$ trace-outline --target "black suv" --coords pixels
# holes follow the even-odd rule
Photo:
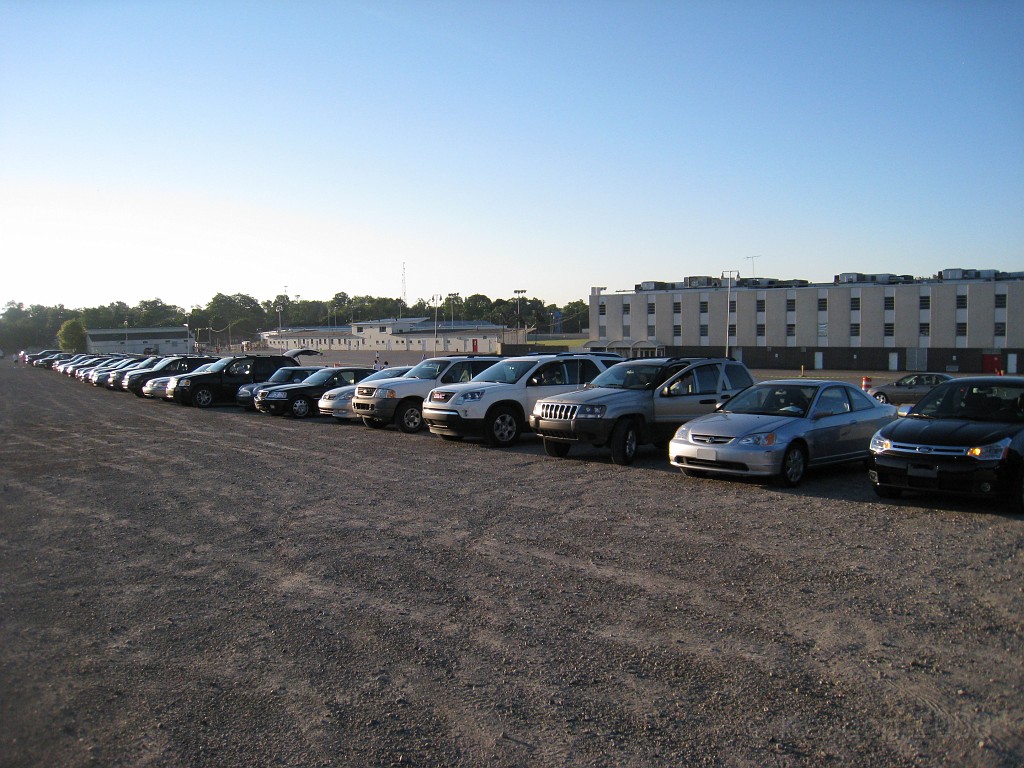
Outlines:
[[[288,366],[297,366],[298,352],[290,352],[282,355],[248,355],[222,358],[205,371],[173,377],[168,384],[167,398],[183,404],[190,404],[200,408],[205,408],[224,401],[233,401],[239,385],[268,380],[277,369]]]
[[[214,362],[219,358],[204,356],[196,356],[180,357],[176,356],[166,358],[157,362],[151,367],[134,371],[129,370],[124,372],[121,383],[121,388],[134,394],[140,398],[144,397],[142,390],[146,383],[155,378],[177,375],[191,372],[202,365]]]

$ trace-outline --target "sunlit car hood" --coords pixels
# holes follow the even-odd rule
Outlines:
[[[955,446],[972,446],[985,445],[1016,434],[1024,429],[1024,424],[995,423],[955,419],[942,419],[932,420],[909,417],[903,417],[881,429],[881,435],[895,442],[917,444]]]
[[[625,399],[634,400],[638,397],[651,396],[651,390],[624,389],[609,387],[590,387],[549,398],[544,398],[544,402],[551,402],[577,404],[606,404],[614,402],[619,399]]]
[[[695,418],[683,426],[690,432],[697,434],[711,434],[724,437],[740,437],[751,433],[768,432],[776,431],[799,420],[792,417],[757,414],[739,414],[724,412],[718,412]]]

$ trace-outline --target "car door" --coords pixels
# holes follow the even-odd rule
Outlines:
[[[858,433],[857,418],[853,412],[844,387],[836,385],[827,385],[821,389],[810,410],[811,425],[807,436],[810,450],[810,459],[812,463],[830,460],[853,453],[856,449]]]
[[[720,363],[708,363],[691,366],[655,389],[653,406],[656,438],[663,440],[670,437],[681,424],[697,416],[712,412],[718,403],[723,381],[723,371]]]

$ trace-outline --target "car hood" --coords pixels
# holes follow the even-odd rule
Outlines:
[[[475,382],[469,381],[443,385],[436,387],[436,389],[448,392],[460,393],[468,391],[487,390],[491,390],[499,388],[506,388],[512,385],[505,382]]]
[[[259,388],[259,392],[290,391],[321,387],[324,385],[311,385],[304,382],[293,382],[293,383],[274,385],[266,385]]]
[[[773,432],[803,420],[788,416],[719,412],[700,416],[683,425],[682,429],[697,434],[712,434],[716,436],[735,438],[754,433],[765,432]]]
[[[549,402],[573,404],[609,404],[624,400],[633,401],[647,399],[651,399],[653,395],[653,390],[624,389],[608,387],[591,387],[578,390],[555,397],[544,398],[543,402]]]
[[[970,446],[985,445],[1016,434],[1024,429],[1024,424],[997,423],[955,419],[941,419],[931,420],[911,417],[901,418],[881,429],[882,436],[895,442],[947,446]]]
[[[322,396],[332,396],[332,398],[336,399],[340,396],[355,392],[357,385],[355,384],[350,384],[328,390]],[[375,382],[370,382],[371,384]]]

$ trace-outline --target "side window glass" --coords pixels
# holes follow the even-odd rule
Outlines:
[[[703,365],[696,369],[698,389],[698,393],[703,394],[713,394],[717,392],[718,388],[721,369],[719,365]]]
[[[578,365],[574,364],[568,365],[570,379],[569,384],[582,384],[592,381],[600,372],[596,364],[592,361],[588,359],[583,359],[578,361]]]
[[[247,361],[241,361],[231,365],[228,370],[228,373],[232,375],[247,375],[251,369],[251,362]]]
[[[850,404],[842,388],[836,387],[829,387],[822,392],[819,398],[818,403],[815,409],[815,413],[820,415],[822,414],[835,415],[848,412],[850,411]]]
[[[469,368],[469,377],[461,380],[468,381],[474,376],[482,372],[491,366],[497,361],[494,360],[486,360],[482,361],[472,361]]]
[[[350,371],[346,371],[341,373],[336,379],[335,382],[339,384],[346,384],[346,385],[355,383],[354,378],[354,373]]]
[[[697,394],[698,388],[695,373],[694,371],[689,371],[674,381],[669,388],[669,393],[673,396],[677,396]]]
[[[726,373],[731,389],[740,389],[748,387],[752,385],[753,381],[746,368],[742,365],[731,363],[726,365]]]
[[[869,409],[875,407],[876,404],[872,398],[860,390],[845,390],[850,399],[853,411],[860,411]]]
[[[539,386],[550,386],[561,385],[566,382],[565,373],[561,362],[554,362],[543,365],[538,371],[535,377]]]

